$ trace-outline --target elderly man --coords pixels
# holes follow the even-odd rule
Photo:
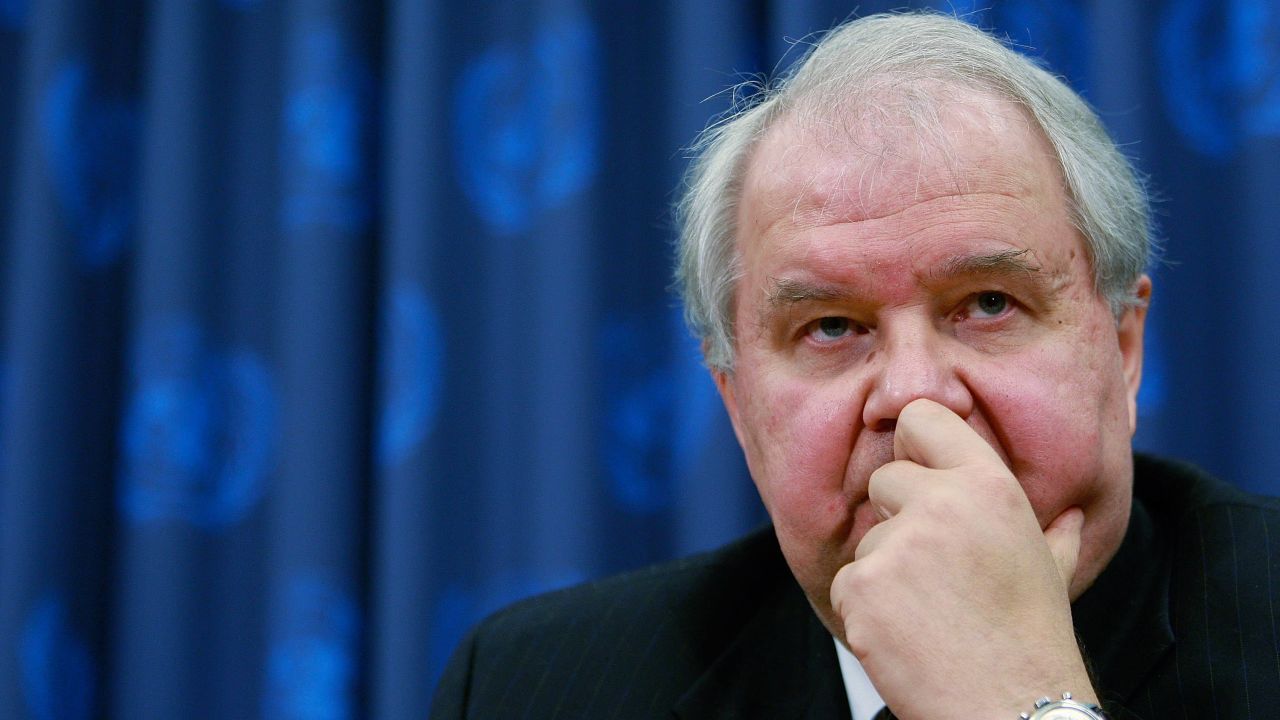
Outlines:
[[[706,133],[682,203],[681,278],[687,309],[773,527],[715,553],[532,600],[495,615],[464,641],[439,690],[433,718],[874,717],[886,705],[899,718],[1273,717],[1280,709],[1280,666],[1271,585],[1280,582],[1280,517],[1276,503],[1243,495],[1187,467],[1131,454],[1147,301],[1148,221],[1144,190],[1087,106],[1059,81],[985,34],[952,18],[920,14],[866,17],[829,32],[793,75]]]

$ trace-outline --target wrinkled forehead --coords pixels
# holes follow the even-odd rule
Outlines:
[[[802,106],[779,117],[762,137],[750,157],[743,188],[743,205],[750,205],[757,220],[783,211],[802,224],[844,222],[889,216],[906,207],[941,196],[976,192],[1024,193],[1028,190],[1060,192],[1064,185],[1055,152],[1028,112],[1018,104],[976,91],[934,87],[922,92],[883,94],[876,99],[834,103],[830,110]]]

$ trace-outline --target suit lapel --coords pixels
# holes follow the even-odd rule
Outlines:
[[[690,719],[768,718],[782,720],[849,718],[849,709],[831,637],[818,620],[797,584],[789,576],[780,590],[762,602],[759,610],[744,626],[735,639],[680,700],[673,710],[676,717]]]

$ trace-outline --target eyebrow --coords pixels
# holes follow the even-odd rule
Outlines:
[[[1029,261],[1030,249],[1011,250],[1013,249],[990,254],[966,255],[953,258],[944,263],[939,269],[928,272],[923,279],[926,283],[971,275],[1032,276],[1041,271],[1041,267]]]
[[[1051,282],[1052,278],[1039,275],[1043,268],[1031,261],[1031,249],[1011,250],[993,253],[957,256],[948,260],[939,267],[924,274],[921,280],[926,285],[940,284],[952,279],[970,276],[995,276],[1020,277],[1033,280],[1037,285]],[[809,282],[785,277],[770,278],[770,287],[767,293],[768,304],[774,311],[807,303],[838,303],[855,301],[859,296],[844,287]]]
[[[850,300],[853,296],[852,293],[836,287],[815,284],[790,278],[771,278],[771,287],[767,294],[768,303],[774,310],[806,303],[830,303]]]

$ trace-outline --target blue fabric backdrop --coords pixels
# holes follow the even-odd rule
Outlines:
[[[210,0],[147,2],[0,1],[0,551],[0,717],[51,720],[91,718],[422,718],[445,660],[468,624],[522,595],[715,545],[763,519],[727,422],[668,288],[672,233],[667,209],[685,162],[680,148],[726,103],[726,84],[794,60],[793,42],[848,16],[854,4],[821,0],[463,1]],[[980,3],[939,3],[1031,46],[1087,96],[1158,187],[1168,262],[1157,267],[1138,445],[1193,459],[1247,488],[1280,492],[1279,285],[1280,2],[1259,0],[1002,0]],[[892,5],[862,0],[863,14]]]

